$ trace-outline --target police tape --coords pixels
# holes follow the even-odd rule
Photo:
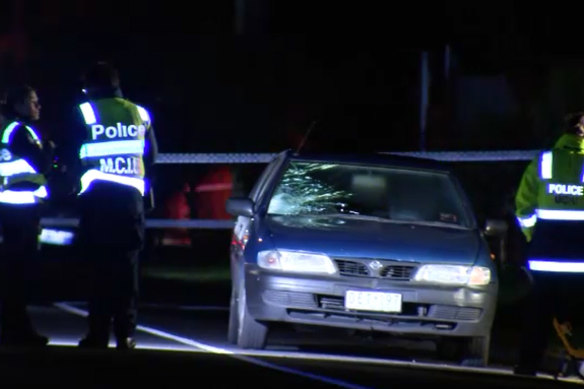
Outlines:
[[[430,159],[442,161],[467,162],[512,161],[528,161],[534,158],[542,150],[504,150],[502,151],[447,151],[425,152],[420,151],[410,152],[380,152],[380,154],[396,155]],[[159,153],[156,164],[190,164],[239,163],[243,164],[250,163],[268,163],[279,153]],[[210,219],[146,219],[146,228],[172,228],[203,229],[231,229],[234,225],[234,220]],[[45,227],[65,227],[76,228],[79,222],[78,218],[43,218],[40,223]]]
[[[401,152],[379,152],[379,154],[405,156],[430,159],[442,161],[465,162],[513,161],[528,161],[534,158],[542,150],[500,150],[498,151],[423,151]],[[157,156],[156,164],[214,164],[219,163],[223,164],[230,163],[269,163],[278,153],[162,153]]]
[[[161,153],[157,156],[156,163],[159,164],[189,164],[238,163],[269,163],[278,153]]]
[[[152,218],[145,221],[146,228],[164,228],[211,229],[232,229],[235,223],[235,220],[216,219],[162,219]],[[79,224],[79,218],[54,217],[52,218],[41,218],[41,225],[45,227],[77,228]]]
[[[503,151],[447,151],[425,152],[383,152],[380,154],[384,154],[413,157],[430,159],[442,161],[463,162],[481,162],[504,161],[530,161],[539,154],[543,150],[505,150]]]

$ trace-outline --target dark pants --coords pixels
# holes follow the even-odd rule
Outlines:
[[[114,332],[117,339],[134,336],[136,324],[138,291],[138,257],[143,246],[145,225],[144,218],[143,199],[139,192],[133,188],[111,183],[94,183],[88,192],[80,196],[80,208],[79,247],[89,263],[91,285],[89,300],[89,335],[101,340],[109,339],[110,326],[113,318]]]
[[[26,309],[28,289],[26,283],[26,275],[35,257],[38,253],[38,237],[40,230],[40,209],[38,205],[12,205],[0,204],[0,222],[2,226],[3,243],[0,255],[0,297],[1,301],[0,324],[0,331],[3,339],[28,335],[34,332],[29,315]]]
[[[125,252],[119,250],[99,249],[89,254],[91,277],[91,294],[89,300],[89,332],[98,339],[105,339],[109,337],[110,325],[113,318],[113,328],[116,339],[122,339],[134,335],[136,324],[138,288],[138,250]]]
[[[550,337],[554,334],[552,321],[555,316],[560,323],[567,321],[575,322],[581,320],[579,313],[583,299],[582,276],[573,274],[559,273],[533,272],[533,286],[531,292],[527,297],[525,301],[522,330],[520,344],[520,359],[519,363],[522,367],[535,370],[539,369],[547,348]]]
[[[561,324],[565,321],[578,322],[582,320],[581,308],[584,301],[584,273],[552,272],[532,271],[533,282],[531,290],[525,301],[523,316],[523,323],[520,346],[519,366],[529,370],[537,370],[543,361],[550,337],[554,334],[552,321],[555,316]],[[527,249],[527,259],[548,259],[560,261],[571,261],[584,262],[584,247],[582,243],[582,237],[584,233],[584,222],[556,222],[538,221],[532,240]]]

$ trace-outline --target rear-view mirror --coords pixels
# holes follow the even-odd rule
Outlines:
[[[484,230],[485,235],[490,236],[503,236],[507,234],[508,228],[508,224],[505,220],[495,219],[487,219],[485,223]]]
[[[228,199],[226,203],[226,211],[230,214],[234,216],[243,216],[252,217],[254,212],[254,202],[250,199],[246,197],[234,197]]]

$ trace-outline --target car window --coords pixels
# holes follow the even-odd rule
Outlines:
[[[421,222],[437,222],[468,227],[470,223],[464,208],[464,199],[448,174],[437,172],[400,168],[331,163],[321,163],[294,161],[289,164],[281,178],[270,200],[268,207],[268,214],[277,215],[304,215],[345,214],[374,216],[396,221]]]

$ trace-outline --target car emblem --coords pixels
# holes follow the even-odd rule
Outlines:
[[[376,271],[380,270],[383,266],[383,265],[380,261],[376,260],[370,262],[368,266],[373,270]]]

